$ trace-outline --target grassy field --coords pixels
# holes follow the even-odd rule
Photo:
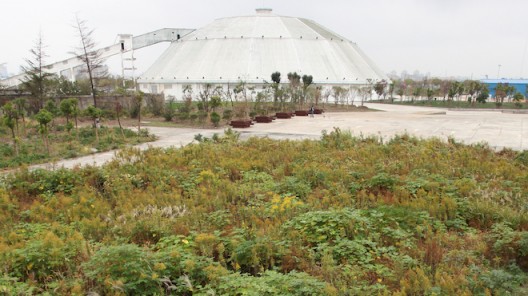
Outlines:
[[[99,140],[96,140],[95,131],[89,124],[82,124],[78,129],[74,128],[68,132],[63,125],[57,122],[51,129],[47,136],[48,148],[44,136],[38,132],[38,126],[34,123],[30,121],[25,126],[19,125],[17,136],[17,150],[14,148],[12,135],[10,130],[4,126],[0,126],[0,169],[15,168],[20,166],[54,161],[67,158],[72,158],[99,152],[122,148],[129,145],[133,145],[154,140],[154,136],[149,134],[146,129],[139,134],[135,131],[126,128],[121,131],[119,127],[103,125],[98,131]]]
[[[32,171],[22,170],[0,180],[0,292],[9,295],[55,294],[82,295],[93,293],[101,295],[526,295],[528,260],[528,153],[508,150],[496,152],[484,145],[466,146],[451,140],[446,143],[437,139],[421,140],[403,134],[385,142],[376,137],[354,137],[337,129],[314,141],[279,141],[257,137],[239,143],[237,133],[228,131],[226,135],[181,148],[140,150],[131,148],[120,151],[115,160],[102,167]]]

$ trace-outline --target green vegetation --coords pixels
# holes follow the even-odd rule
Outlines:
[[[445,108],[464,108],[487,109],[498,109],[496,108],[505,109],[527,109],[528,105],[519,102],[521,101],[500,103],[500,105],[493,103],[486,103],[485,101],[482,103],[477,103],[477,104],[465,101],[450,101],[430,100],[432,101],[424,100],[416,100],[414,101],[393,101],[392,104],[406,105],[419,106],[434,107]]]
[[[484,145],[465,146],[450,139],[446,144],[438,139],[420,140],[406,135],[398,136],[385,143],[377,137],[358,138],[338,129],[323,135],[319,141],[278,141],[256,137],[240,143],[233,131],[177,149],[151,149],[146,151],[130,148],[118,152],[116,159],[101,168],[89,167],[72,169],[21,171],[0,180],[0,292],[9,295],[26,294],[174,295],[526,295],[526,271],[528,267],[528,169],[528,153],[505,150],[497,153]]]
[[[426,76],[423,80],[403,79],[394,79],[388,87],[384,81],[378,82],[374,87],[380,102],[386,102],[387,95],[391,103],[436,107],[461,108],[498,108],[519,109],[524,107],[525,95],[517,92],[515,88],[507,83],[498,83],[494,90],[496,96],[492,99],[489,95],[491,90],[486,84],[473,80],[458,81],[435,78],[429,79]],[[393,95],[399,96],[399,98],[394,97]]]
[[[99,152],[122,148],[128,145],[132,145],[155,140],[154,136],[144,129],[139,133],[127,129],[121,130],[117,127],[109,127],[103,126],[98,129],[87,127],[74,128],[73,124],[69,122],[63,125],[57,124],[50,126],[53,117],[47,110],[42,109],[35,117],[36,122],[28,121],[25,127],[16,128],[15,122],[10,116],[6,116],[4,126],[0,125],[0,169],[15,168],[20,166],[54,161],[66,158],[72,158]],[[97,141],[96,132],[98,137]]]

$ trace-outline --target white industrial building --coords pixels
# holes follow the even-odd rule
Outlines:
[[[259,87],[271,81],[271,74],[277,71],[281,73],[283,83],[288,83],[287,74],[294,71],[301,76],[306,75],[313,75],[313,83],[324,87],[341,86],[345,88],[361,86],[389,79],[366,55],[355,43],[308,19],[280,16],[273,14],[271,9],[257,9],[255,15],[221,18],[200,29],[165,28],[141,35],[119,34],[115,44],[97,50],[103,58],[121,55],[122,75],[126,76],[125,70],[135,79],[134,51],[162,42],[170,42],[170,46],[147,71],[138,77],[137,82],[140,90],[147,93],[160,93],[180,99],[185,86],[189,85],[198,92],[207,84],[227,88],[243,82],[247,85]],[[43,68],[48,72],[62,76],[73,81],[79,77],[80,70],[84,67],[83,63],[77,56],[50,64]],[[0,79],[0,84],[9,87],[17,87],[25,77],[25,72],[5,79]]]
[[[376,66],[356,44],[320,25],[313,21],[301,18],[280,16],[273,14],[271,9],[257,9],[256,15],[223,18],[219,19],[200,29],[195,30],[172,41],[169,47],[151,67],[137,79],[140,90],[149,93],[163,93],[181,99],[183,86],[190,85],[196,90],[206,84],[211,84],[225,87],[243,82],[257,87],[271,81],[271,73],[278,71],[282,74],[282,82],[287,83],[287,73],[296,72],[301,75],[313,75],[313,83],[322,86],[341,86],[345,87],[366,85],[370,81],[374,83],[383,79],[389,81],[388,77]]]

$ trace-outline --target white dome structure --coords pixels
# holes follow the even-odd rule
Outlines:
[[[272,13],[271,9],[257,9],[257,14],[250,16],[229,17],[216,20],[208,25],[172,42],[170,46],[150,68],[138,78],[141,91],[173,95],[180,98],[182,86],[207,84],[222,85],[235,84],[242,81],[250,85],[259,85],[271,81],[271,74],[277,71],[281,73],[284,83],[289,72],[296,72],[300,75],[312,75],[314,84],[328,86],[336,86],[364,85],[371,81],[389,80],[387,76],[366,56],[356,44],[310,20],[301,18],[278,16]]]

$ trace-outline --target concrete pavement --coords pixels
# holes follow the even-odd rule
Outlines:
[[[506,147],[518,150],[528,149],[528,114],[513,114],[485,111],[449,111],[445,109],[368,103],[364,105],[372,109],[380,110],[382,112],[340,112],[317,115],[313,118],[307,117],[295,117],[291,119],[278,119],[271,123],[265,124],[256,124],[247,129],[237,129],[241,134],[242,139],[254,136],[266,136],[277,139],[319,139],[323,130],[331,131],[337,126],[342,130],[350,130],[353,135],[376,135],[388,139],[397,134],[407,133],[421,138],[436,137],[445,140],[450,137],[467,144],[486,142],[493,148],[499,150]],[[149,131],[160,137],[157,141],[137,146],[141,149],[146,149],[150,147],[179,147],[192,142],[195,135],[199,133],[209,138],[215,133],[223,133],[223,129],[164,128],[158,127],[148,127]],[[56,163],[31,166],[50,169],[60,167],[70,168],[79,165],[100,165],[112,159],[115,152],[111,151],[78,158],[60,161]]]

